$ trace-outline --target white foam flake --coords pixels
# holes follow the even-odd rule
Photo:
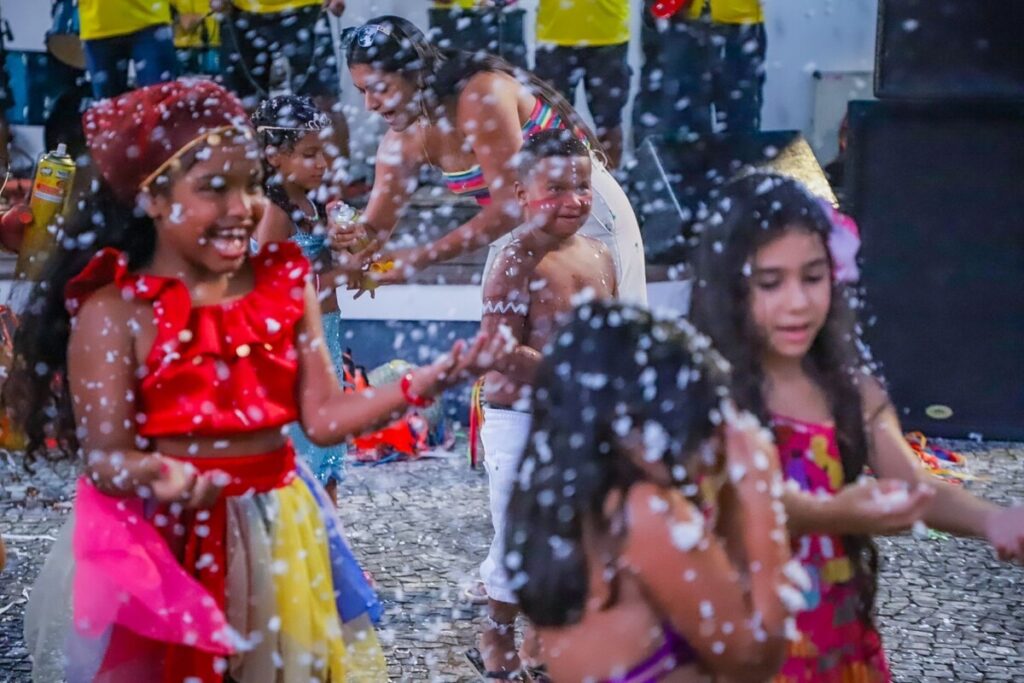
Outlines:
[[[704,534],[704,518],[696,514],[690,522],[677,522],[672,524],[670,528],[671,539],[674,546],[680,550],[687,552],[692,550],[697,547]]]
[[[807,604],[803,593],[791,585],[785,584],[780,584],[777,588],[777,593],[784,606],[790,613],[794,614],[806,609]]]

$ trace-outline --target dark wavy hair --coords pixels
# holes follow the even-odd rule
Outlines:
[[[755,326],[751,312],[750,267],[756,251],[794,229],[818,236],[824,244],[831,272],[836,271],[828,245],[832,222],[824,206],[796,180],[771,173],[754,173],[725,184],[708,219],[698,226],[699,242],[692,264],[694,285],[690,321],[707,335],[733,368],[731,393],[738,406],[751,412],[766,424],[771,420],[764,396],[766,377],[761,363],[766,343]],[[871,365],[856,320],[857,297],[850,289],[833,278],[830,307],[824,324],[803,362],[804,370],[825,395],[833,419],[845,482],[854,482],[864,471],[867,463],[868,443],[860,384]],[[854,564],[860,597],[860,614],[871,621],[877,585],[878,552],[870,537],[848,537],[844,540]]]
[[[675,483],[691,496],[696,496],[696,455],[715,429],[710,415],[726,395],[728,366],[685,321],[656,319],[644,309],[611,303],[588,303],[576,309],[571,320],[555,335],[536,379],[533,424],[508,508],[505,563],[516,588],[520,606],[531,621],[539,626],[561,626],[579,621],[588,592],[587,555],[582,544],[585,526],[621,540],[621,528],[603,510],[610,492],[625,492],[646,476],[622,450],[621,438],[635,428],[643,431],[649,455],[661,460]]]
[[[102,180],[80,198],[72,215],[59,234],[57,247],[45,264],[40,280],[32,290],[15,332],[12,368],[2,390],[3,403],[13,422],[27,437],[26,455],[28,464],[37,457],[57,459],[74,457],[78,450],[75,419],[66,380],[68,344],[71,330],[70,317],[65,306],[65,287],[103,247],[113,247],[125,252],[132,269],[144,266],[153,258],[156,242],[156,231],[152,219],[140,208],[125,205]],[[47,439],[56,441],[56,449],[49,449]]]
[[[566,126],[585,139],[593,150],[601,152],[602,148],[596,136],[562,94],[548,83],[530,72],[517,67],[497,56],[484,52],[473,52],[441,49],[433,44],[415,24],[403,18],[391,15],[383,15],[371,19],[361,26],[346,30],[343,41],[348,65],[367,65],[387,73],[397,73],[415,84],[424,98],[425,111],[432,120],[443,117],[443,103],[458,96],[471,78],[480,72],[496,72],[508,74],[531,90],[535,96],[550,104]]]
[[[149,265],[156,250],[157,234],[154,222],[140,205],[121,201],[102,178],[77,194],[71,216],[58,232],[57,245],[45,264],[39,281],[31,291],[15,332],[12,368],[2,388],[2,402],[12,421],[27,436],[26,465],[37,458],[66,459],[76,457],[79,446],[70,393],[66,382],[68,345],[71,331],[71,320],[65,304],[65,287],[102,248],[111,247],[125,253],[130,271]],[[200,158],[203,145],[183,154],[175,170],[166,170],[150,184],[149,192],[155,196],[167,193],[177,175],[187,172]],[[53,439],[57,448],[50,449],[47,439]]]

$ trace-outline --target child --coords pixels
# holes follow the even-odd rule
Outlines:
[[[505,562],[523,610],[537,629],[548,674],[556,681],[704,681],[708,672],[750,681],[773,675],[784,652],[785,597],[798,599],[799,566],[785,566],[790,557],[781,504],[781,476],[774,448],[756,420],[739,418],[724,399],[728,367],[688,325],[655,320],[641,309],[596,303],[580,306],[571,322],[560,330],[535,379],[534,422],[508,509]],[[718,492],[718,519],[707,520],[698,506],[714,502],[697,496],[698,482],[710,483],[721,470],[733,476]]]
[[[504,514],[518,464],[530,426],[529,389],[544,349],[555,329],[558,317],[571,309],[574,299],[582,294],[600,299],[616,296],[615,267],[610,251],[600,241],[576,234],[589,217],[592,200],[590,155],[585,144],[566,130],[549,130],[529,137],[522,148],[516,192],[527,222],[516,231],[511,242],[499,253],[483,286],[482,332],[496,337],[504,330],[514,346],[485,379],[482,439],[488,476],[491,514],[495,532],[488,557],[479,569],[488,598],[489,620],[480,642],[487,672],[515,671],[518,667],[513,627],[517,611],[513,591],[503,567]]]
[[[760,172],[733,182],[722,193],[718,211],[707,224],[694,266],[693,323],[708,335],[733,367],[732,394],[738,405],[773,426],[785,475],[792,486],[785,499],[796,554],[812,576],[814,588],[807,596],[809,607],[797,620],[803,638],[792,645],[777,682],[887,681],[891,679],[874,618],[877,555],[870,536],[907,530],[919,519],[940,530],[987,539],[1003,558],[1024,558],[1024,508],[1001,509],[928,475],[904,440],[896,411],[879,381],[872,376],[858,339],[858,328],[842,284],[834,275],[840,267],[827,247],[833,226],[822,205],[794,180]],[[859,484],[868,466],[879,480]]]
[[[258,244],[276,241],[290,240],[296,243],[313,266],[327,346],[337,375],[343,378],[343,345],[339,307],[332,276],[331,250],[327,245],[327,221],[323,181],[329,165],[324,149],[331,123],[329,117],[318,109],[308,97],[285,95],[266,100],[258,107],[252,118],[265,156],[267,174],[264,179],[264,190],[271,202],[255,233]],[[297,451],[306,461],[331,498],[335,500],[337,486],[343,481],[346,444],[319,447],[307,439],[298,423],[291,425],[289,432]],[[338,239],[354,239],[356,232],[338,233]]]
[[[85,458],[72,519],[56,542],[34,588],[26,616],[26,635],[38,680],[210,682],[384,680],[387,671],[369,619],[380,608],[346,545],[326,496],[307,468],[295,463],[294,452],[281,427],[297,419],[316,444],[331,444],[393,418],[409,404],[420,405],[470,368],[482,350],[480,339],[469,351],[458,343],[450,355],[373,393],[343,394],[323,347],[319,308],[307,278],[310,266],[293,243],[268,243],[253,257],[248,246],[262,202],[259,151],[239,101],[208,81],[176,81],[134,91],[93,106],[83,117],[92,156],[103,181],[47,266],[47,277],[34,292],[16,336],[15,361],[4,395],[28,437],[28,457],[45,453],[47,436],[57,440],[60,456]]]

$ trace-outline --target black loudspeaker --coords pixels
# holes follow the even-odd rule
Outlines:
[[[644,240],[646,260],[651,264],[674,265],[684,261],[695,241],[694,224],[706,216],[707,208],[723,184],[743,173],[756,169],[770,170],[798,178],[813,192],[835,203],[835,198],[821,168],[804,138],[796,131],[766,131],[757,133],[731,134],[705,137],[694,142],[684,142],[655,136],[648,138],[638,147],[636,164],[630,169],[626,188],[639,220]]]
[[[876,48],[875,95],[881,99],[926,99],[931,98],[985,100],[1019,99],[1024,97],[1024,3],[1019,0],[880,0]]]
[[[862,234],[862,280],[866,288],[868,312],[874,322],[865,332],[876,359],[880,361],[905,426],[939,436],[960,437],[974,433],[993,439],[1024,439],[1024,116],[1024,104],[924,106],[881,102],[852,102],[849,110],[851,133],[847,171],[849,200]]]

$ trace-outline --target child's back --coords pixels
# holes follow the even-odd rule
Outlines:
[[[783,651],[784,595],[799,594],[783,568],[789,557],[784,517],[772,513],[782,486],[773,449],[756,420],[737,415],[720,390],[727,371],[692,328],[660,323],[642,310],[595,302],[578,307],[571,321],[557,332],[535,377],[534,419],[508,507],[503,558],[523,612],[538,630],[542,658],[555,680],[630,683],[658,680],[679,683],[707,680],[707,671],[747,681],[770,677]]]

